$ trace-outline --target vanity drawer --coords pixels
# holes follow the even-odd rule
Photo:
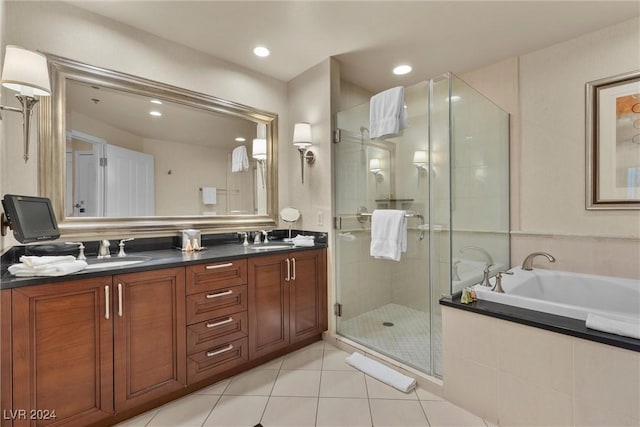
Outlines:
[[[187,274],[186,293],[191,294],[233,286],[242,285],[247,283],[247,259],[241,259],[239,260],[215,262],[187,267]]]
[[[247,310],[247,285],[220,288],[207,292],[189,295],[186,298],[186,316],[188,325],[201,322]]]
[[[226,342],[217,346],[211,347],[206,350],[189,355],[187,359],[187,383],[192,384],[248,362],[248,338],[244,338]]]
[[[224,344],[225,341],[236,340],[247,336],[247,311],[241,312],[214,318],[207,321],[188,326],[187,329],[187,354],[191,354]]]

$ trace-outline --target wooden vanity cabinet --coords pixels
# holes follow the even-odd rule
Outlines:
[[[254,257],[248,259],[249,279],[249,356],[251,360],[267,355],[297,342],[320,334],[327,329],[326,249],[317,249]]]
[[[113,276],[114,298],[114,392],[116,413],[125,410],[186,387],[186,371],[185,304],[185,269],[176,268]]]
[[[12,290],[13,426],[86,426],[110,417],[114,414],[160,397],[185,386],[185,289],[184,268],[177,268],[17,288]],[[19,410],[26,410],[26,417],[22,416]]]
[[[112,285],[111,276],[12,289],[13,381],[13,397],[11,418],[14,426],[33,426],[50,425],[85,426],[109,417],[114,414],[113,387],[113,311],[111,307]]]
[[[215,262],[187,267],[187,294],[186,299],[187,325],[186,329],[187,339],[187,374],[188,384],[192,384],[205,380],[230,369],[238,367],[248,362],[248,328],[247,315],[248,297],[247,274],[247,258],[238,260]]]

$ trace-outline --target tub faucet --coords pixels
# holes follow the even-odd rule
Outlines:
[[[547,253],[543,252],[536,252],[529,254],[524,260],[522,264],[522,270],[531,271],[533,266],[533,260],[538,256],[542,256],[546,257],[549,261],[549,262],[554,263],[556,260],[553,256]]]
[[[493,265],[494,261],[491,255],[485,249],[475,246],[465,246],[459,250],[460,253],[464,253],[465,251],[470,249],[473,250],[477,251],[484,255],[489,265]]]

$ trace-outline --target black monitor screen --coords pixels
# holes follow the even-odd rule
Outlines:
[[[5,211],[11,223],[14,235],[19,242],[26,243],[47,240],[56,240],[60,235],[51,203],[48,198],[27,196],[11,195],[5,195],[2,201]]]

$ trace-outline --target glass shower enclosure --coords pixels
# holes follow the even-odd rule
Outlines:
[[[334,144],[334,166],[336,231],[335,235],[336,299],[339,308],[336,323],[337,334],[432,376],[441,377],[441,323],[439,299],[480,281],[486,267],[492,273],[509,268],[509,123],[507,114],[455,75],[448,73],[440,77],[405,88],[405,103],[410,125],[398,135],[377,139],[369,138],[369,103],[362,104],[336,114],[340,142]],[[407,249],[399,262],[372,258],[369,251],[371,240],[371,213],[376,209],[398,209],[406,212],[408,224]]]

